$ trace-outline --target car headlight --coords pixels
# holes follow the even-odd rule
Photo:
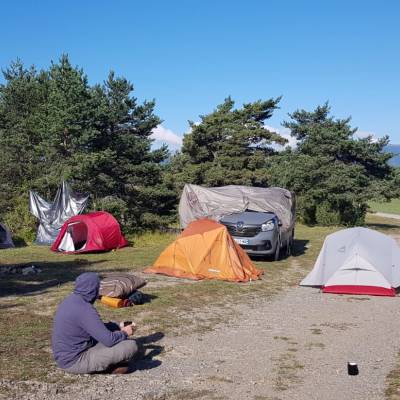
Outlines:
[[[275,227],[274,221],[272,220],[269,221],[261,225],[261,230],[264,232],[273,230]]]

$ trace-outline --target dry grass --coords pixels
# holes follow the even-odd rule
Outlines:
[[[307,350],[311,350],[315,348],[319,349],[323,349],[325,348],[325,344],[320,342],[308,342],[305,347]]]
[[[396,367],[390,372],[386,379],[386,386],[385,395],[388,400],[400,400],[400,352],[397,357]]]
[[[298,360],[292,350],[288,349],[286,352],[281,354],[278,358],[274,358],[273,361],[276,363],[274,385],[277,391],[283,391],[288,389],[302,382],[299,372],[305,367]]]

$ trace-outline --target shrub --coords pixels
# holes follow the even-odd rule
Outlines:
[[[37,223],[36,219],[30,212],[28,204],[28,195],[22,195],[15,200],[14,206],[12,210],[5,214],[4,221],[10,230],[12,234],[14,242],[31,243],[35,240]]]
[[[322,203],[317,205],[315,211],[315,222],[319,225],[331,226],[334,225],[341,225],[341,216],[340,212],[332,207],[332,205],[327,202]]]

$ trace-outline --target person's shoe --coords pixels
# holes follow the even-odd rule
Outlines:
[[[125,362],[121,362],[121,363],[109,366],[104,372],[104,373],[111,374],[126,374],[130,372],[130,368],[129,364]]]
[[[126,374],[128,373],[130,369],[128,365],[119,365],[121,366],[116,366],[111,368],[109,373],[112,374]]]

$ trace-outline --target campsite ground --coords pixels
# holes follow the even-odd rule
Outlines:
[[[76,399],[80,398],[137,399],[290,399],[330,398],[375,399],[390,398],[397,399],[400,372],[396,362],[396,354],[400,347],[394,334],[400,328],[397,298],[321,295],[316,289],[300,288],[296,285],[312,266],[325,238],[334,228],[308,227],[297,225],[295,255],[278,262],[256,261],[257,266],[265,271],[263,279],[249,284],[237,284],[222,282],[196,282],[153,275],[145,276],[149,283],[144,289],[151,301],[141,306],[115,310],[98,305],[102,318],[118,320],[134,319],[139,325],[138,335],[146,350],[146,356],[136,363],[137,369],[132,375],[120,377],[102,375],[77,377],[67,375],[56,369],[51,359],[49,335],[53,315],[58,302],[71,290],[74,278],[83,271],[94,270],[102,273],[110,271],[127,271],[139,273],[154,260],[163,248],[174,239],[173,235],[147,235],[133,238],[134,246],[116,252],[74,256],[53,254],[46,248],[33,246],[0,251],[0,265],[35,265],[43,270],[39,275],[0,274],[0,380],[0,398]],[[368,225],[400,239],[400,221],[369,216]],[[346,373],[346,363],[353,357],[360,365],[360,376],[349,378]]]

